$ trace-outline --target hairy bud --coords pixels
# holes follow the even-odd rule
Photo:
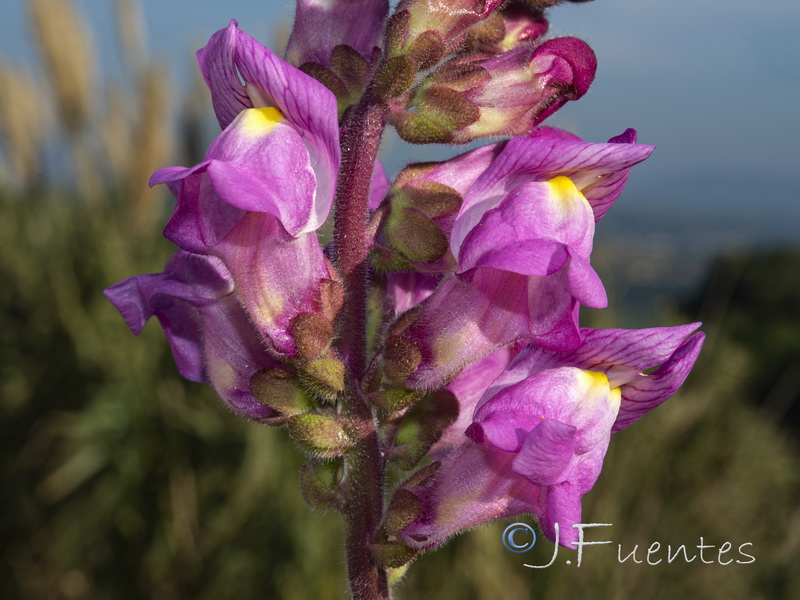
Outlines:
[[[312,361],[320,357],[330,346],[333,336],[333,324],[329,319],[322,315],[315,313],[301,313],[292,320],[291,332],[296,344],[298,357],[305,361]]]
[[[259,402],[283,415],[290,415],[301,414],[313,410],[314,404],[293,375],[280,369],[265,369],[254,374],[250,381],[250,391]]]
[[[312,414],[304,414],[290,417],[287,424],[287,428],[290,435],[304,450],[313,456],[321,458],[334,458],[340,456],[353,445],[352,441],[341,426],[336,420],[322,415]]]
[[[334,401],[340,392],[344,390],[344,366],[339,360],[333,359],[322,359],[304,365],[300,377],[301,381],[308,390],[323,400]]]
[[[586,92],[594,77],[596,66],[596,57],[588,45],[576,38],[557,38],[538,45],[527,44],[495,56],[481,54],[461,55],[444,64],[427,77],[412,96],[405,108],[394,107],[388,118],[405,140],[416,143],[438,142],[445,138],[455,143],[465,143],[480,137],[504,135],[525,135],[567,101],[579,98]]]

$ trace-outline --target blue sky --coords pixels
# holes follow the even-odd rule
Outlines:
[[[800,192],[795,184],[800,156],[797,143],[800,138],[800,4],[791,0],[771,0],[759,4],[743,0],[673,0],[669,2],[638,0],[598,0],[589,3],[560,5],[550,12],[551,35],[574,35],[588,41],[598,54],[599,70],[590,93],[558,114],[549,124],[565,127],[592,141],[603,141],[631,126],[640,131],[640,141],[658,146],[655,154],[635,170],[623,201],[631,199],[627,210],[679,211],[698,219],[737,218],[744,226],[767,221],[791,231],[800,225]],[[189,80],[193,50],[204,44],[211,33],[235,17],[242,28],[272,46],[281,24],[291,21],[294,3],[280,0],[227,0],[223,2],[180,0],[142,0],[150,54],[170,64],[178,85]],[[26,38],[25,0],[5,0],[0,25],[0,59],[14,63],[31,63],[36,57]],[[124,79],[113,37],[113,3],[109,0],[79,0],[75,1],[94,26],[96,46],[102,50],[100,62],[108,76]],[[398,143],[390,143],[389,166],[400,165]],[[441,155],[442,150],[428,148],[413,155]]]

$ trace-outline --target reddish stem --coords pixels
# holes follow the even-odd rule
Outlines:
[[[385,124],[383,108],[368,89],[363,97],[346,118],[341,129],[342,158],[337,188],[334,218],[333,258],[345,288],[345,303],[340,323],[341,333],[337,348],[347,367],[351,382],[342,396],[342,413],[348,433],[358,443],[347,455],[347,472],[343,483],[347,565],[350,587],[354,600],[388,600],[390,596],[385,568],[376,561],[371,551],[373,537],[381,522],[383,510],[383,459],[371,409],[360,394],[360,384],[366,369],[366,337],[369,251],[368,222],[368,204],[372,175],[382,132]]]

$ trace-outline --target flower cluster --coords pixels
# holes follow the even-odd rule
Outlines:
[[[583,96],[595,76],[594,52],[580,39],[546,37],[548,0],[438,2],[403,0],[390,16],[386,0],[299,0],[285,61],[240,30],[235,21],[214,35],[197,56],[221,129],[200,165],[161,169],[150,184],[166,184],[178,201],[163,234],[178,247],[163,273],[133,277],[108,288],[106,294],[136,334],[152,315],[161,322],[181,374],[192,381],[210,382],[233,412],[265,424],[284,426],[310,458],[301,476],[304,495],[313,506],[340,510],[381,566],[398,567],[462,530],[490,520],[525,513],[535,515],[550,539],[558,522],[563,544],[571,544],[571,525],[581,521],[581,498],[596,482],[610,438],[673,395],[689,373],[704,340],[696,325],[640,330],[592,330],[579,326],[579,306],[602,308],[608,303],[602,282],[590,264],[595,226],[619,197],[632,167],[652,153],[630,129],[600,145],[539,123],[566,102]],[[386,122],[410,143],[465,142],[488,136],[505,138],[443,162],[410,164],[391,183],[373,153]],[[389,466],[409,472],[383,508],[385,471]],[[334,242],[323,247],[321,232],[335,206]],[[351,514],[361,509],[374,516],[371,520]]]

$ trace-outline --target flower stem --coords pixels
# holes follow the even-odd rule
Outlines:
[[[342,486],[345,501],[342,513],[345,522],[347,566],[350,589],[354,600],[388,600],[390,596],[385,568],[377,562],[371,551],[373,537],[380,524],[383,510],[384,478],[383,458],[372,411],[360,392],[360,385],[366,369],[366,332],[367,314],[369,241],[368,234],[368,203],[373,170],[385,121],[383,108],[368,89],[360,101],[346,117],[341,129],[342,158],[336,197],[334,219],[333,258],[345,289],[345,302],[340,324],[341,334],[337,348],[347,367],[350,382],[342,396],[341,409],[348,435],[357,443],[348,453],[346,474]]]
[[[385,112],[369,89],[345,120],[341,129],[342,158],[336,196],[334,220],[334,262],[343,280],[345,291],[345,304],[342,327],[343,334],[339,348],[351,374],[358,382],[363,376],[366,365],[366,316],[368,273],[368,261],[370,246],[367,230],[369,191],[375,162],[385,121]]]

